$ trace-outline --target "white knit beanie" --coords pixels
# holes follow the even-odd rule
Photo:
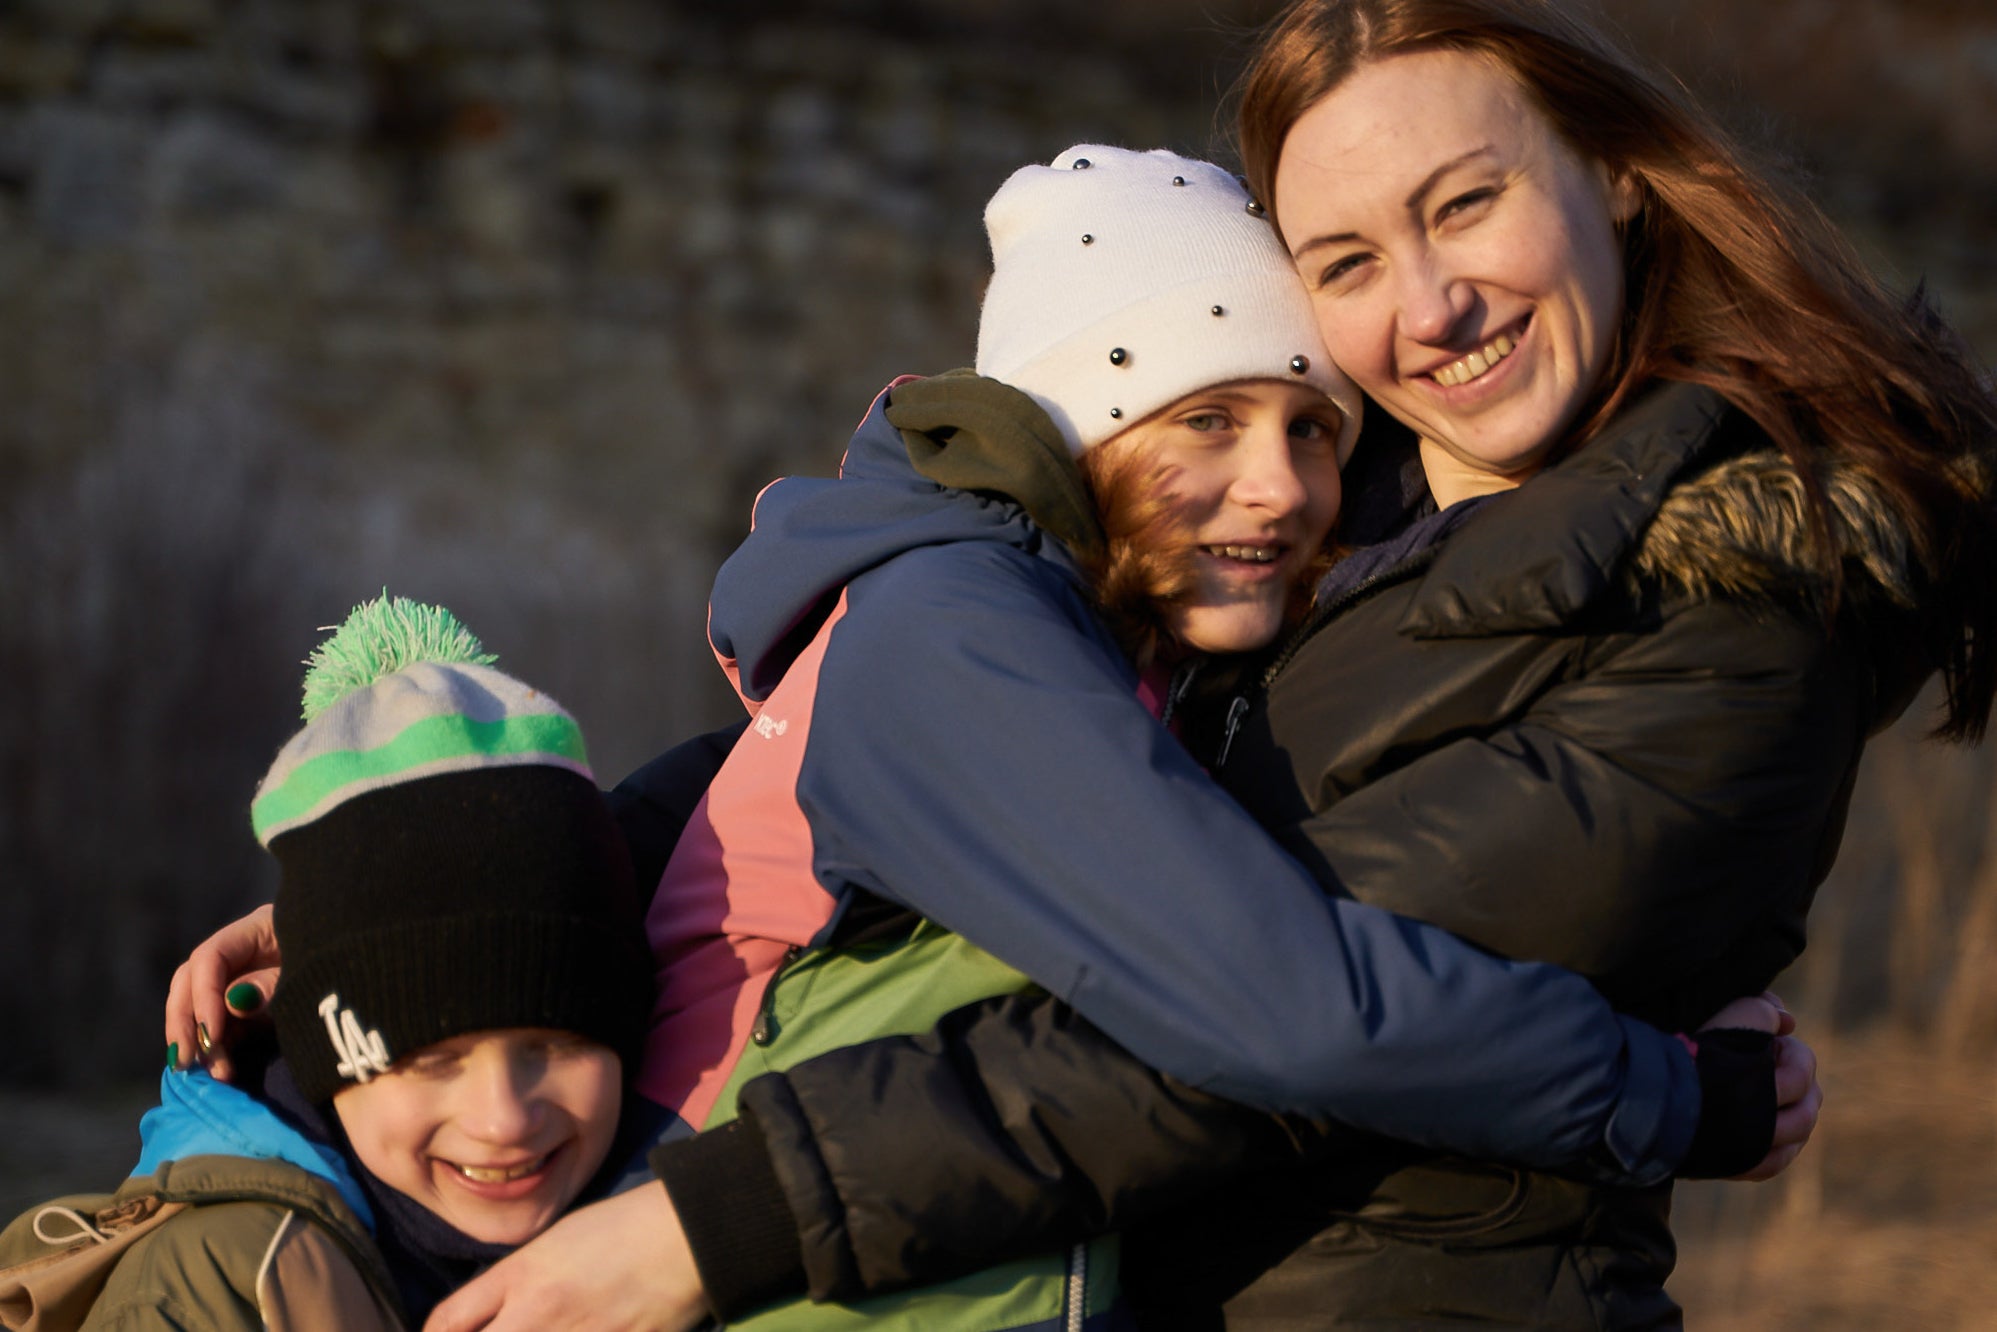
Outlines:
[[[995,265],[981,311],[976,367],[980,373],[1020,389],[1046,409],[1078,455],[1189,393],[1215,384],[1246,379],[1297,380],[1322,391],[1344,414],[1339,456],[1346,456],[1358,431],[1360,393],[1331,363],[1296,269],[1263,212],[1234,177],[1218,166],[1160,150],[1142,152],[1086,143],[1070,148],[1047,166],[1031,165],[1014,173],[988,203],[985,218]]]

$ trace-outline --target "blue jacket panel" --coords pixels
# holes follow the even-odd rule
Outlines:
[[[152,1175],[164,1162],[202,1155],[224,1155],[284,1161],[332,1183],[348,1207],[372,1232],[375,1220],[364,1193],[344,1158],[331,1146],[308,1138],[259,1098],[241,1088],[214,1079],[206,1070],[167,1070],[162,1075],[159,1105],[147,1111],[141,1120],[142,1155],[130,1173],[134,1176]]]

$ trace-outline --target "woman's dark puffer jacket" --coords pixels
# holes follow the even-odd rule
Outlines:
[[[1901,712],[1927,670],[1908,654],[1919,582],[1907,541],[1881,496],[1848,474],[1823,475],[1848,582],[1835,633],[1827,625],[1800,480],[1747,419],[1704,388],[1664,384],[1629,409],[1611,432],[1517,491],[1495,498],[1442,544],[1332,600],[1269,669],[1230,743],[1220,780],[1334,891],[1444,926],[1503,955],[1556,962],[1587,975],[1623,1010],[1669,1030],[1692,1031],[1730,999],[1765,988],[1803,948],[1805,912],[1834,857],[1864,741]],[[1357,1207],[1334,1194],[1364,1184],[1348,1175],[1293,1224],[1316,1233],[1230,1305],[1228,1326],[1395,1326],[1671,1327],[1679,1316],[1662,1287],[1673,1261],[1666,1188],[1642,1192],[1593,1188],[1545,1175],[1447,1159],[1385,1167]]]

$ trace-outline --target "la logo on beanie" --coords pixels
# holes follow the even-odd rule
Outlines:
[[[329,1039],[340,1059],[335,1072],[342,1079],[350,1078],[365,1084],[375,1073],[389,1072],[391,1059],[383,1038],[376,1029],[363,1030],[352,1008],[341,1009],[338,992],[330,992],[319,1002],[317,1010],[324,1020]]]

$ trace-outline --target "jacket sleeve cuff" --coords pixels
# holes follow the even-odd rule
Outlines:
[[[1702,1103],[1698,1071],[1693,1053],[1678,1039],[1626,1015],[1617,1015],[1624,1032],[1624,1089],[1583,1174],[1596,1181],[1622,1187],[1660,1184],[1679,1173],[1695,1134]]]
[[[763,1135],[752,1119],[742,1119],[656,1148],[648,1158],[653,1172],[663,1183],[679,1217],[713,1311],[726,1322],[772,1302],[806,1293],[806,1279],[794,1216],[770,1160]]]
[[[1701,1093],[1701,1111],[1690,1147],[1676,1174],[1686,1178],[1727,1178],[1753,1169],[1768,1153],[1772,1147],[1776,1115],[1773,1040],[1768,1034],[1759,1031],[1726,1029],[1698,1032],[1696,1057]]]

